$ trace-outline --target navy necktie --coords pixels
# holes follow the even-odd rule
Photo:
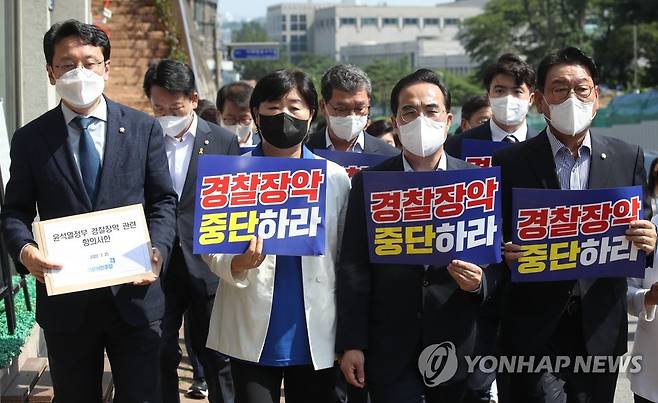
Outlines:
[[[93,205],[96,197],[99,174],[101,167],[101,163],[100,156],[94,144],[94,142],[88,129],[95,118],[78,116],[73,121],[81,131],[79,146],[79,164],[83,182],[85,188],[89,197]]]
[[[511,143],[517,143],[518,141],[518,139],[513,135],[507,135],[502,141],[502,142]]]

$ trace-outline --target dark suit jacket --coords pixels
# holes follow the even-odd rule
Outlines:
[[[448,137],[444,145],[444,150],[450,155],[456,158],[462,158],[462,142],[464,139],[485,140],[492,141],[492,134],[489,120],[479,126],[457,134]],[[537,136],[537,132],[532,128],[528,126],[526,141]]]
[[[573,290],[575,281],[560,281],[558,282],[510,283],[503,297],[502,320],[502,347],[504,353],[533,354],[541,351],[555,330]],[[594,355],[604,355],[623,354],[627,348],[627,311],[626,298],[627,282],[625,278],[603,278],[595,281],[582,300],[583,331],[588,353]],[[542,131],[538,136],[499,151],[494,155],[493,164],[501,166],[502,178],[503,225],[505,241],[511,240],[512,229],[512,188],[533,188],[560,189],[553,156],[546,131]],[[645,185],[644,154],[639,146],[626,143],[620,140],[592,134],[592,152],[588,185],[590,189]],[[650,208],[645,200],[645,217],[650,217]]]
[[[386,156],[392,156],[399,155],[400,151],[387,143],[371,135],[364,131],[364,153],[381,155]],[[323,128],[310,135],[306,143],[307,147],[312,151],[315,149],[327,149],[325,133],[326,128]]]
[[[212,154],[223,155],[239,155],[240,151],[237,138],[234,134],[214,124],[199,118],[198,121],[193,151],[191,157],[183,190],[177,208],[176,234],[188,270],[190,284],[196,295],[214,295],[218,285],[218,277],[212,273],[200,256],[192,254],[194,214],[198,158],[201,148],[204,155]],[[167,274],[174,276],[173,271],[186,269],[182,267],[170,267]],[[167,282],[167,277],[163,281]]]
[[[344,232],[336,282],[337,302],[337,324],[336,349],[338,353],[353,349],[363,350],[366,358],[366,381],[372,385],[396,382],[401,373],[411,365],[416,369],[418,359],[423,348],[432,344],[450,341],[457,347],[458,358],[473,352],[476,327],[475,320],[484,300],[489,300],[489,293],[494,291],[497,279],[493,276],[485,275],[486,286],[476,293],[462,291],[444,267],[430,266],[427,271],[422,265],[393,265],[371,264],[369,260],[367,230],[364,206],[363,177],[360,172],[353,179],[346,219],[349,229]],[[403,171],[402,156],[398,155],[366,170],[373,171]],[[447,170],[476,168],[466,162],[447,156]]]
[[[174,239],[176,195],[171,185],[161,127],[153,117],[106,99],[108,107],[105,149],[97,199],[93,206],[87,195],[80,175],[67,142],[68,133],[60,105],[47,112],[16,131],[12,140],[10,178],[1,215],[1,226],[9,252],[22,271],[27,272],[19,263],[19,253],[25,244],[34,242],[31,230],[31,225],[38,211],[41,220],[45,220],[140,203],[143,205],[153,247],[158,247],[166,262]],[[164,302],[161,284],[158,280],[149,286],[122,285],[111,287],[115,304],[122,318],[130,325],[140,326],[163,317]],[[86,291],[48,297],[44,285],[37,281],[37,321],[45,330],[75,330],[82,321],[90,292]]]

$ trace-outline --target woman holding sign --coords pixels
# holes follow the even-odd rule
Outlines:
[[[323,256],[288,256],[267,254],[263,252],[269,243],[262,236],[254,237],[243,255],[213,254],[204,256],[211,269],[222,279],[213,311],[207,345],[233,358],[232,367],[237,403],[279,402],[281,382],[284,381],[286,402],[332,402],[334,382],[335,298],[335,265],[341,240],[350,182],[344,169],[327,160],[324,175],[326,186],[325,216],[321,218],[325,247]],[[295,159],[319,159],[302,145],[318,108],[317,93],[309,77],[301,71],[280,70],[267,75],[257,83],[250,101],[250,109],[262,140],[261,144],[244,157],[279,157]],[[277,226],[284,220],[278,219]]]

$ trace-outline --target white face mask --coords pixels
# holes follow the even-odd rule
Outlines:
[[[511,95],[507,95],[507,96],[495,98],[489,98],[489,102],[491,106],[493,115],[497,121],[505,125],[516,125],[521,123],[524,121],[529,109],[529,100],[520,99]]]
[[[446,122],[438,122],[421,115],[418,118],[406,124],[399,126],[400,140],[405,150],[419,157],[425,157],[436,153],[443,144],[446,138]]]
[[[556,105],[547,104],[550,111],[551,118],[544,116],[552,125],[555,129],[564,134],[573,136],[587,129],[590,125],[594,117],[593,112],[594,102],[584,102],[574,96],[571,96],[560,104]]]
[[[334,134],[339,138],[346,141],[352,141],[365,127],[368,120],[368,116],[350,115],[345,117],[333,116],[328,116],[329,121],[329,125]]]
[[[237,135],[239,142],[244,142],[248,138],[251,133],[251,125],[245,126],[237,124],[233,125],[227,125],[222,122],[220,125],[229,131]]]
[[[192,116],[190,113],[189,115],[185,116],[164,116],[156,117],[161,126],[165,135],[172,137],[175,137],[181,133],[189,126]]]
[[[57,79],[55,85],[56,91],[61,98],[71,105],[78,108],[85,108],[91,106],[103,93],[105,81],[103,77],[92,71],[84,68],[77,68],[67,72]]]

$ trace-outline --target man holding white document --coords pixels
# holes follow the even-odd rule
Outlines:
[[[53,26],[44,36],[44,50],[49,80],[63,100],[59,105],[18,130],[12,138],[10,178],[1,215],[3,232],[8,248],[20,271],[32,273],[37,279],[37,321],[44,330],[56,400],[60,402],[100,402],[104,351],[106,351],[112,368],[116,402],[161,402],[159,383],[159,323],[164,311],[164,297],[158,276],[163,262],[167,259],[174,238],[176,197],[168,171],[162,129],[153,118],[103,97],[104,84],[109,75],[110,44],[107,35],[95,26],[71,20]],[[64,233],[51,234],[38,246],[30,228],[38,210],[41,221],[64,218],[57,223],[68,223],[66,217],[127,206],[143,205],[145,220],[128,219],[119,212],[100,213]],[[131,252],[113,258],[112,244],[127,247],[122,231],[133,231],[141,225],[149,230],[132,249],[142,248],[144,276],[137,282],[115,285],[122,281],[106,277],[114,270],[123,271],[121,262],[132,258]],[[43,275],[49,271],[80,271],[80,278],[98,279],[95,272],[113,286],[81,284],[79,290],[47,296]],[[80,237],[78,250],[71,248],[70,257],[63,255],[56,261],[48,259],[52,251],[71,241],[71,237]],[[79,261],[82,253],[87,260],[98,259],[98,263],[70,264]],[[105,223],[109,214],[112,222]]]

